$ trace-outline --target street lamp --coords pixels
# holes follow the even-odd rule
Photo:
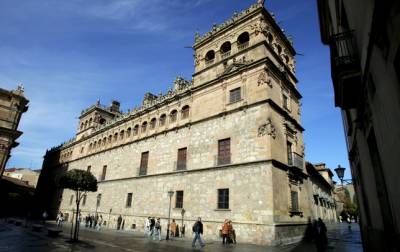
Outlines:
[[[182,234],[183,230],[183,222],[184,218],[185,210],[186,209],[182,208],[181,213],[182,218],[181,233],[181,237],[183,237],[183,232]]]
[[[166,240],[169,240],[169,236],[170,220],[171,204],[171,200],[174,193],[174,191],[170,190],[169,192],[168,190],[168,195],[170,200],[169,203],[169,207],[168,220],[167,231]]]
[[[344,176],[345,168],[340,166],[339,164],[338,167],[334,169],[337,175],[341,182],[342,187],[343,186],[343,182],[347,182],[350,183],[353,181],[350,179],[344,179]]]

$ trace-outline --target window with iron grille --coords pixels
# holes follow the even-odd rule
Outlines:
[[[86,205],[86,201],[87,195],[85,195],[87,194],[83,195],[82,200],[82,206],[85,206]]]
[[[132,206],[132,198],[133,194],[132,193],[128,193],[127,195],[126,206],[128,208]]]
[[[149,152],[143,152],[141,155],[141,159],[139,175],[145,175],[147,174],[148,162]]]
[[[299,207],[298,196],[298,192],[294,191],[291,191],[291,211],[294,212],[299,212]]]
[[[292,149],[292,143],[288,141],[287,142],[287,153],[288,165],[293,165]]]
[[[286,94],[282,94],[283,107],[286,109],[289,109],[289,105],[288,96]]]
[[[178,157],[177,166],[177,170],[184,170],[186,169],[187,153],[187,148],[182,148],[178,150]]]
[[[72,205],[73,203],[74,195],[71,195],[69,204]]]
[[[176,191],[176,201],[175,208],[183,208],[183,200],[184,192],[182,191]]]
[[[87,168],[87,172],[91,172],[91,167],[90,164]]]
[[[238,101],[241,100],[241,88],[239,87],[240,88],[236,88],[232,90],[230,90],[230,103],[233,103]]]
[[[230,145],[230,138],[226,139],[220,140],[218,142],[218,165],[230,164],[231,160]]]
[[[218,209],[229,209],[229,189],[227,188],[223,189],[218,189]]]
[[[104,181],[106,176],[107,166],[108,165],[104,165],[103,167],[102,174],[100,180],[100,181]]]

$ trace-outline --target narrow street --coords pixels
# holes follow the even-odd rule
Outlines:
[[[134,252],[153,251],[167,252],[178,251],[245,251],[252,252],[265,251],[269,252],[282,251],[302,252],[304,251],[311,252],[316,251],[314,244],[310,243],[304,243],[278,247],[269,247],[244,244],[240,244],[224,246],[218,242],[214,241],[206,242],[206,246],[200,250],[200,248],[192,249],[190,239],[163,240],[160,242],[151,240],[144,238],[141,232],[119,231],[102,229],[101,231],[83,228],[80,233],[80,242],[74,244],[68,243],[70,231],[69,226],[65,226],[62,234],[57,238],[51,238],[47,236],[47,230],[44,229],[39,232],[34,232],[31,227],[19,226],[12,224],[6,223],[2,221],[0,225],[0,251],[72,251],[130,251]],[[328,225],[329,246],[326,251],[362,252],[362,246],[359,228],[357,224],[352,224],[351,231],[346,224]]]

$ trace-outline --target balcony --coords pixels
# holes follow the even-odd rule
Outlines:
[[[246,49],[249,45],[249,41],[245,42],[241,44],[238,44],[238,50],[240,51]]]
[[[294,152],[292,152],[288,159],[288,165],[294,167],[296,167],[300,169],[303,169],[304,165],[304,160],[302,156]]]
[[[228,52],[221,53],[221,59],[223,59],[227,58],[231,55],[231,51],[226,51]]]
[[[330,44],[331,54],[331,73],[334,87],[335,97],[335,105],[344,109],[355,108],[358,103],[361,91],[361,73],[360,64],[353,31],[349,31],[342,33],[332,35]]]
[[[214,59],[209,59],[211,60],[206,60],[205,63],[206,66],[208,66],[214,63]]]

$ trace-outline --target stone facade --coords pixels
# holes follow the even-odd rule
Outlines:
[[[56,184],[61,173],[69,169],[90,170],[99,180],[97,192],[88,194],[82,207],[82,215],[101,214],[109,227],[115,227],[116,219],[121,213],[125,228],[143,229],[144,221],[147,216],[161,217],[163,228],[167,223],[169,199],[167,191],[175,191],[172,201],[172,218],[183,219],[189,233],[194,220],[201,216],[204,222],[206,239],[219,239],[218,234],[224,219],[231,219],[236,230],[238,242],[261,244],[279,244],[297,241],[302,238],[308,217],[312,218],[310,190],[310,179],[304,164],[304,147],[300,117],[300,102],[301,96],[296,87],[297,82],[294,72],[294,60],[295,52],[290,42],[260,1],[220,26],[214,26],[212,30],[203,36],[196,34],[194,47],[195,53],[195,71],[191,82],[178,77],[166,94],[145,94],[141,107],[133,109],[127,113],[120,113],[118,101],[108,107],[97,103],[81,113],[77,137],[46,152],[37,194],[45,209],[54,215],[58,210],[71,214],[74,199],[73,192],[56,190]],[[178,203],[176,191],[183,191],[183,206]],[[132,203],[128,203],[128,194],[132,195]],[[182,217],[182,207],[186,211]]]
[[[7,162],[10,157],[11,149],[15,147],[19,144],[16,140],[23,132],[17,130],[22,114],[27,111],[28,107],[27,105],[29,101],[24,97],[24,91],[22,86],[20,86],[15,90],[11,91],[5,90],[0,88],[0,178],[4,171]]]

